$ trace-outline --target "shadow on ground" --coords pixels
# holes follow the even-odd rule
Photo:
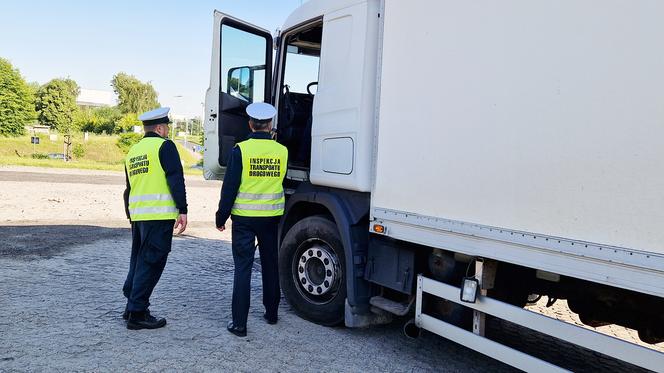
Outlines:
[[[5,258],[29,260],[47,259],[63,253],[79,245],[92,243],[97,241],[116,238],[120,239],[131,234],[129,228],[114,228],[86,225],[33,225],[29,226],[0,226],[0,259]]]

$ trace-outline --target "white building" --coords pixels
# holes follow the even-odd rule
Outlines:
[[[117,99],[115,93],[111,91],[106,91],[86,89],[81,88],[76,102],[79,107],[87,108],[106,107],[115,106],[117,103]]]

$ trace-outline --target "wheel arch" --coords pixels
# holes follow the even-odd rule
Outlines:
[[[303,184],[288,199],[279,229],[279,247],[289,229],[297,222],[309,216],[322,215],[333,221],[337,228],[342,242],[346,260],[345,264],[347,283],[347,302],[358,313],[365,313],[369,311],[370,285],[364,278],[364,273],[368,244],[368,219],[370,198],[368,193],[363,193],[337,189],[319,187],[308,184]]]

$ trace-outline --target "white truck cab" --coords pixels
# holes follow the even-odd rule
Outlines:
[[[252,101],[272,102],[280,112],[274,123],[279,141],[288,147],[294,176],[298,175],[297,170],[307,170],[298,177],[307,177],[312,183],[363,192],[370,192],[375,119],[378,29],[378,2],[356,1],[311,1],[306,3],[287,19],[277,39],[279,46],[275,58],[279,68],[272,72],[272,39],[268,31],[247,24],[218,12],[215,13],[211,78],[206,100],[208,143],[205,155],[206,177],[212,179],[222,174],[229,151],[235,143],[244,139],[248,133],[243,108]],[[250,89],[245,96],[237,92]],[[301,140],[304,135],[311,140]]]
[[[567,2],[392,0],[310,0],[293,12],[273,39],[268,31],[219,12],[214,13],[210,85],[206,97],[204,174],[207,179],[222,179],[231,149],[249,134],[245,107],[252,102],[271,102],[279,111],[274,121],[275,139],[289,149],[285,213],[280,224],[279,278],[285,298],[300,316],[323,325],[367,326],[414,313],[413,327],[426,329],[526,371],[560,369],[550,363],[497,342],[486,331],[486,314],[644,368],[662,371],[664,354],[587,329],[613,323],[636,330],[644,344],[664,343],[664,172],[664,71],[663,26],[664,2],[636,0],[629,3],[594,0]],[[568,324],[522,309],[541,296],[564,301],[588,328]]]

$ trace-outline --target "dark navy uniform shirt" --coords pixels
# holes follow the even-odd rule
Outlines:
[[[187,209],[186,192],[182,166],[176,145],[171,141],[166,139],[161,146],[159,150],[159,155],[160,163],[166,175],[166,180],[177,208],[180,214],[187,214]],[[126,184],[126,188],[124,195],[125,211],[129,220],[128,201],[130,190],[129,180],[125,168]],[[147,132],[144,137],[160,137],[156,132]]]
[[[242,173],[242,154],[239,146],[235,146],[232,151],[229,159],[221,190],[221,196],[216,216],[216,227],[224,226],[227,220],[230,216],[240,186]],[[255,132],[249,135],[248,139],[255,139],[272,140],[272,135],[268,132]]]

